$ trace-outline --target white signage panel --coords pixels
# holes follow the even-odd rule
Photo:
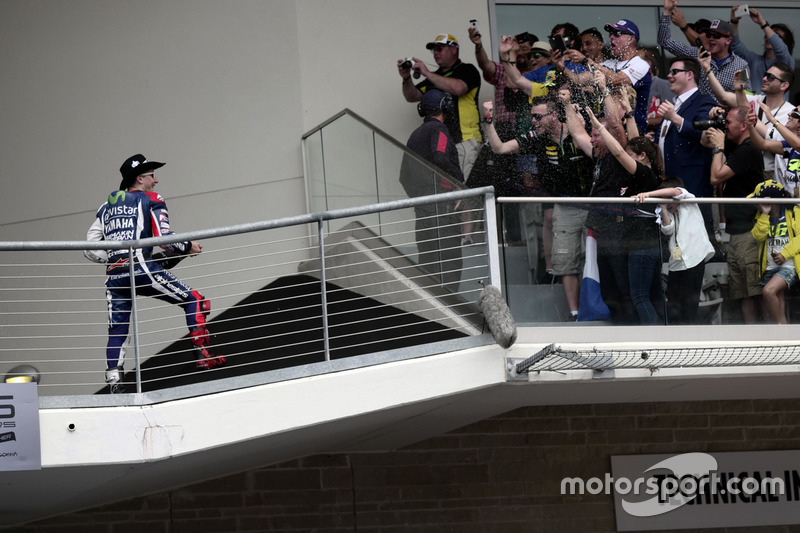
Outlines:
[[[619,531],[711,528],[800,524],[800,450],[711,453],[690,453],[667,455],[611,456],[611,472],[601,485],[614,496],[617,527]]]
[[[0,383],[0,471],[33,470],[41,470],[41,456],[38,391],[36,383]]]

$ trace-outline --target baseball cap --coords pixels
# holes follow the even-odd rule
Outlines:
[[[442,109],[443,105],[443,101],[446,97],[445,93],[438,89],[432,88],[427,90],[426,90],[422,97],[421,104],[426,107],[434,108],[438,109]]]
[[[535,41],[531,46],[531,51],[535,50],[547,52],[549,55],[552,51],[552,47],[548,42],[540,41]]]
[[[718,19],[711,21],[710,25],[709,25],[698,30],[702,33],[715,33],[720,34],[726,37],[732,37],[733,34],[732,29],[729,23]]]
[[[629,34],[634,36],[637,41],[639,40],[639,30],[635,23],[629,20],[625,19],[621,19],[614,23],[606,24],[604,27],[605,31],[609,32],[616,31]]]
[[[515,35],[515,39],[519,44],[524,42],[528,43],[532,45],[539,40],[537,36],[526,31]]]
[[[426,48],[430,50],[431,49],[438,45],[443,45],[459,47],[458,41],[453,35],[449,34],[438,34],[433,41],[427,43]]]
[[[783,198],[788,196],[782,184],[774,180],[770,179],[759,183],[751,194],[746,197],[751,198],[763,198],[767,197],[774,198]]]
[[[135,181],[136,177],[162,167],[166,164],[164,163],[147,160],[142,154],[136,154],[125,161],[120,168],[120,172],[122,176],[122,180],[119,189],[126,189]]]

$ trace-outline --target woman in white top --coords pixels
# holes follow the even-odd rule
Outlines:
[[[698,205],[694,203],[666,203],[659,206],[656,211],[657,217],[656,222],[660,225],[662,234],[669,236],[669,245],[670,255],[668,269],[667,306],[668,324],[693,324],[696,318],[706,262],[714,255],[714,249],[708,237],[702,215]],[[663,181],[658,189],[638,194],[635,198],[640,202],[649,197],[681,199],[694,198],[694,195],[682,187],[683,181],[676,177],[669,177]]]

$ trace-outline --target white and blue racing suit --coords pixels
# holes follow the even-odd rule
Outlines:
[[[118,190],[111,193],[106,201],[97,212],[96,218],[87,233],[87,241],[127,241],[172,234],[166,203],[158,193],[152,192]],[[210,309],[210,303],[200,293],[192,289],[151,259],[152,248],[134,249],[134,274],[136,295],[150,296],[183,307],[192,343],[198,355],[198,368],[208,368],[215,365],[205,362],[210,356],[206,350],[209,343],[206,317]],[[108,341],[106,355],[108,369],[122,369],[126,347],[129,343],[129,331],[132,300],[129,264],[130,254],[128,249],[117,249],[104,252],[84,251],[85,256],[94,262],[105,262],[107,266],[106,295],[108,310]],[[180,242],[161,246],[168,254],[187,254],[191,248],[191,242]]]

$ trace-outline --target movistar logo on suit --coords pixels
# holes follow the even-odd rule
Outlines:
[[[115,191],[110,194],[108,198],[108,203],[114,206],[117,202],[125,200],[125,195],[126,195],[125,191],[119,190],[120,191]]]

